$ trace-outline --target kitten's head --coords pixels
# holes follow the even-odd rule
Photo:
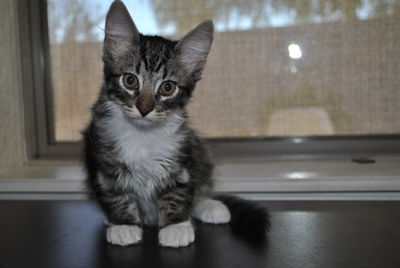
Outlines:
[[[146,36],[139,33],[124,4],[120,1],[114,1],[107,15],[106,22],[103,59],[104,65],[105,83],[103,89],[103,96],[114,103],[122,110],[126,117],[139,124],[152,124],[163,121],[172,114],[182,114],[195,86],[196,82],[200,79],[213,38],[213,21],[206,21],[200,24],[178,41],[173,41],[157,36]]]

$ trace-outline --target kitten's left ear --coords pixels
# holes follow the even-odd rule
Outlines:
[[[192,74],[195,79],[199,80],[207,58],[207,56],[210,50],[213,39],[214,26],[212,20],[207,20],[200,24],[187,34],[177,43],[176,48],[178,60],[181,65],[188,73]]]
[[[104,44],[105,50],[116,53],[117,54],[126,51],[138,42],[139,42],[140,35],[126,7],[121,0],[115,0],[112,4],[107,14],[106,18],[105,37]]]

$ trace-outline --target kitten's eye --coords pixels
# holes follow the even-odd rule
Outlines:
[[[176,84],[174,82],[170,81],[167,81],[162,83],[159,89],[160,94],[164,96],[170,96],[174,92],[176,88]]]
[[[128,89],[133,90],[137,89],[139,85],[139,83],[138,79],[135,75],[131,74],[124,74],[122,79],[123,81],[124,86]]]

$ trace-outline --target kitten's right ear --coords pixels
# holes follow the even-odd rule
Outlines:
[[[125,6],[122,1],[116,0],[112,4],[107,14],[106,18],[105,37],[104,44],[105,50],[112,52],[123,52],[129,50],[133,45],[139,41],[140,35],[126,7]]]
[[[178,60],[182,67],[189,73],[197,80],[199,80],[207,58],[208,54],[210,50],[213,39],[214,26],[212,20],[207,20],[197,26],[191,31],[187,34],[177,43],[175,48],[177,52],[178,56]]]

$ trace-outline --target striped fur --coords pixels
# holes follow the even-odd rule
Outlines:
[[[207,201],[211,195],[213,165],[208,150],[202,141],[188,125],[186,107],[196,83],[200,78],[212,40],[213,26],[211,21],[203,22],[179,41],[173,41],[157,36],[146,36],[139,33],[122,1],[114,1],[107,15],[103,57],[104,67],[104,81],[98,99],[92,109],[92,120],[84,132],[85,158],[87,173],[87,184],[91,194],[103,210],[109,223],[107,239],[111,244],[126,245],[141,242],[141,225],[156,225],[160,227],[160,243],[164,246],[178,247],[186,245],[194,241],[194,232],[190,222],[193,206],[198,207],[193,214],[209,222],[220,223],[228,222],[230,218],[229,212],[223,204],[218,201]],[[176,86],[174,93],[167,96],[161,94],[160,87],[165,81],[172,81]],[[138,85],[135,89],[125,86],[123,78],[127,74],[137,77]],[[150,111],[143,112],[137,102],[139,98],[142,103],[152,103]],[[215,211],[206,211],[205,207]]]

